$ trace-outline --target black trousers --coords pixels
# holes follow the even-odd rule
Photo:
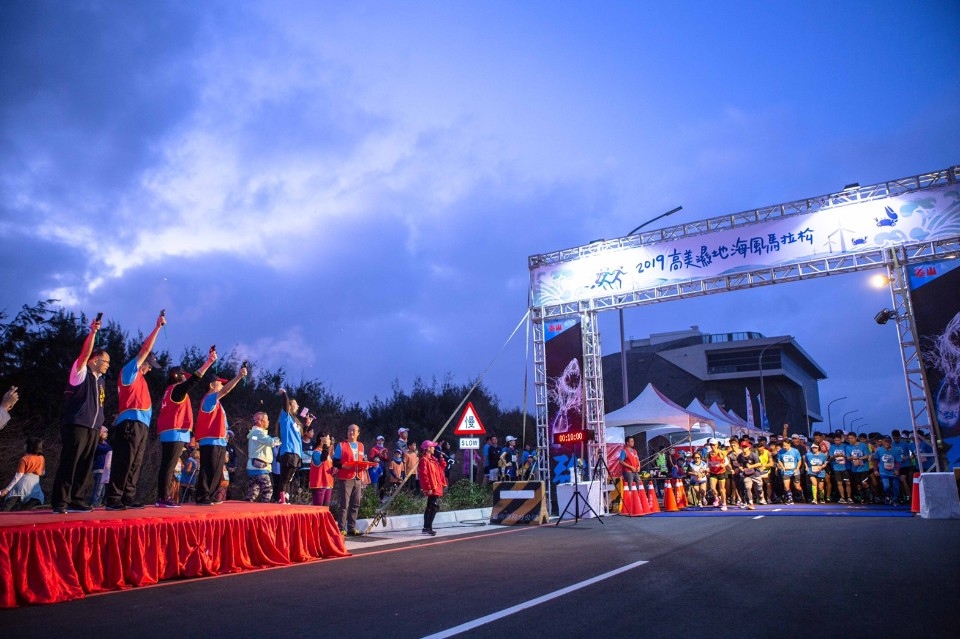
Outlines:
[[[197,502],[211,501],[218,487],[221,480],[226,457],[226,447],[218,445],[201,445],[199,449],[200,453],[200,462],[199,473],[196,484],[195,493]]]
[[[61,430],[62,451],[51,497],[51,503],[54,508],[65,507],[71,504],[86,505],[85,497],[90,493],[92,472],[95,454],[99,438],[99,429],[76,425],[62,425]]]
[[[158,501],[165,500],[175,499],[179,496],[169,494],[171,486],[175,474],[176,464],[182,453],[185,445],[184,442],[178,441],[174,442],[161,442],[161,453],[160,464],[158,474]]]
[[[295,475],[302,464],[302,460],[300,456],[294,453],[285,453],[279,456],[279,461],[281,473],[280,474],[279,491],[285,493],[289,493],[292,480]]]
[[[440,503],[440,496],[428,496],[426,508],[424,514],[424,523],[423,530],[432,530],[433,521],[440,508],[439,501]]]
[[[136,501],[137,486],[147,441],[148,431],[147,425],[135,420],[126,420],[113,426],[110,430],[109,440],[112,450],[110,479],[106,489],[105,500],[107,504],[132,503]]]

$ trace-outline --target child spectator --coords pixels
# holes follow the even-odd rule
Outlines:
[[[388,466],[388,476],[387,480],[388,488],[388,494],[393,494],[400,486],[405,476],[404,472],[403,451],[398,449],[395,453]]]
[[[96,507],[100,506],[102,503],[106,485],[109,481],[112,456],[112,446],[107,442],[108,430],[106,427],[102,427],[100,433],[100,438],[95,452],[93,476],[94,486],[91,502],[91,506]]]
[[[188,452],[188,456],[182,467],[179,481],[183,489],[183,493],[180,502],[186,501],[187,494],[195,487],[197,478],[199,473],[200,453],[196,446],[192,445],[187,447]]]
[[[1,510],[6,511],[17,509],[28,510],[44,503],[45,498],[40,486],[40,478],[45,472],[45,462],[42,452],[42,439],[33,437],[27,439],[26,452],[20,460],[15,475],[8,485],[0,493],[0,497],[4,498]]]
[[[330,506],[334,482],[332,461],[330,454],[331,439],[329,433],[323,433],[318,440],[318,446],[312,451],[309,478],[309,484],[312,495],[312,503],[316,506]],[[372,474],[373,469],[371,469],[371,482],[375,481]]]

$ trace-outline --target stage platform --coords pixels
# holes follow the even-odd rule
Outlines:
[[[0,608],[68,601],[94,593],[151,585],[164,580],[212,576],[349,555],[334,518],[326,507],[247,503],[239,501],[210,506],[185,505],[177,509],[148,508],[115,512],[100,509],[88,514],[55,514],[48,510],[0,513]]]

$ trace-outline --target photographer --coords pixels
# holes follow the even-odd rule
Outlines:
[[[1,431],[10,419],[10,411],[19,399],[18,388],[15,386],[11,386],[0,401],[0,429]]]
[[[453,454],[451,444],[447,441],[440,441],[435,449],[435,455],[444,467],[444,474],[447,484],[449,484],[450,472],[456,460]]]

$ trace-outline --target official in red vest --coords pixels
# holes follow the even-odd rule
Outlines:
[[[169,385],[164,394],[157,420],[157,431],[161,446],[161,455],[158,473],[158,490],[157,507],[179,507],[177,496],[171,493],[176,464],[179,459],[186,444],[191,440],[194,423],[194,419],[191,399],[189,393],[202,379],[210,367],[217,359],[215,348],[211,347],[206,361],[192,375],[179,366],[169,372]]]
[[[334,447],[332,464],[335,470],[334,474],[337,480],[338,501],[341,507],[338,523],[342,534],[355,536],[360,534],[356,529],[356,522],[365,485],[369,483],[369,477],[365,469],[358,468],[355,463],[366,460],[363,444],[358,439],[360,429],[358,425],[352,423],[347,430],[347,438]]]
[[[196,505],[208,505],[221,503],[213,499],[222,477],[226,456],[228,422],[226,414],[220,401],[247,375],[247,368],[242,366],[236,376],[228,381],[215,376],[208,384],[209,391],[202,400],[195,427],[195,435],[200,451],[200,470],[195,489]]]
[[[109,433],[109,442],[112,448],[110,479],[105,496],[105,509],[110,510],[140,509],[144,507],[136,498],[136,490],[144,453],[146,448],[149,425],[152,417],[152,404],[145,376],[151,369],[161,367],[152,351],[159,331],[166,323],[165,314],[161,311],[153,331],[148,335],[136,357],[124,366],[118,379],[118,415]]]

